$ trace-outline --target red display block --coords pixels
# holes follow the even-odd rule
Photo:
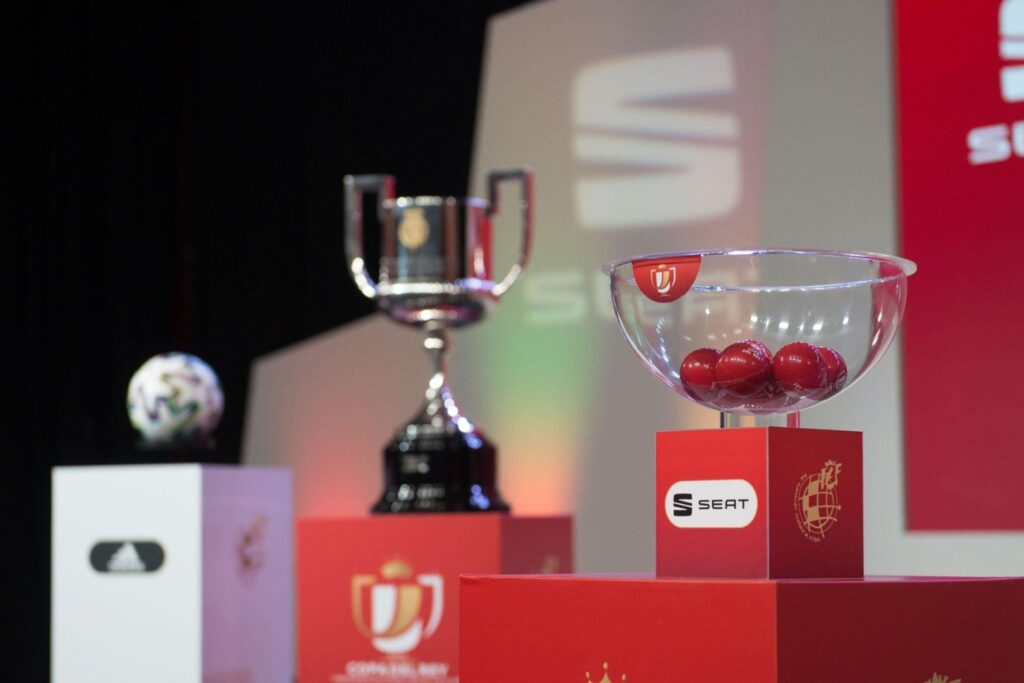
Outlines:
[[[299,683],[377,683],[406,682],[453,683],[459,680],[458,651],[459,575],[465,573],[552,573],[572,571],[572,520],[568,517],[527,518],[485,513],[481,514],[409,514],[354,518],[300,519],[297,526]]]
[[[749,683],[943,683],[1024,680],[1020,643],[1024,641],[1024,579],[960,579],[880,578],[837,580],[767,580],[739,581],[624,578],[467,576],[462,579],[461,638],[461,672],[466,682],[519,683],[524,681],[630,683],[738,682]]]
[[[863,521],[861,436],[860,432],[769,427],[765,428],[662,432],[657,433],[656,497],[657,573],[659,577],[768,578],[863,578]]]

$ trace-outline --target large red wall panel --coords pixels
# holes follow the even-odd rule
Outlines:
[[[1017,499],[1024,480],[1024,260],[1024,0],[895,0],[899,186],[903,254],[921,266],[912,282],[904,328],[904,392],[909,528],[919,530],[1024,529],[1024,508]]]

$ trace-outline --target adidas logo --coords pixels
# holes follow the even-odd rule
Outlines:
[[[161,569],[166,556],[159,542],[147,540],[131,540],[119,539],[111,541],[102,541],[95,544],[90,552],[89,561],[94,570],[101,573],[126,574],[151,573]]]
[[[106,564],[107,571],[112,572],[142,572],[146,571],[147,567],[145,563],[139,555],[133,542],[125,542],[120,547],[110,558]]]

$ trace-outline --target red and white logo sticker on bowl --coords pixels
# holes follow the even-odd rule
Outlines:
[[[632,266],[636,283],[643,293],[652,301],[665,303],[677,300],[687,292],[697,277],[701,262],[700,255],[673,257],[665,259],[649,259],[633,261]]]

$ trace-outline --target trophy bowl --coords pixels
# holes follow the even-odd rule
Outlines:
[[[916,271],[916,264],[903,258],[869,253],[776,249],[710,250],[646,255],[616,260],[605,265],[616,317],[628,342],[649,371],[677,394],[726,414],[765,415],[788,413],[797,421],[800,411],[827,401],[853,385],[883,356],[897,332],[905,309],[908,277]]]

